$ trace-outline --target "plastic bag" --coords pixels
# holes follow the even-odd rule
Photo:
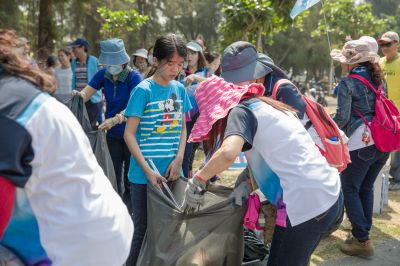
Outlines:
[[[241,265],[243,257],[244,248],[242,220],[246,206],[238,206],[234,204],[234,199],[229,197],[233,190],[229,188],[220,186],[209,186],[205,196],[205,204],[196,212],[186,214],[179,207],[183,201],[187,180],[181,177],[170,186],[174,200],[162,191],[148,183],[147,202],[148,223],[146,233],[138,260],[136,265],[161,265],[165,266],[174,265],[180,266],[187,265],[223,265],[230,266]]]
[[[75,116],[81,125],[84,131],[88,137],[94,154],[99,164],[102,168],[105,174],[108,178],[112,185],[117,192],[117,183],[114,168],[107,144],[105,132],[101,131],[102,130],[93,131],[91,126],[83,99],[80,96],[76,95],[66,104]]]

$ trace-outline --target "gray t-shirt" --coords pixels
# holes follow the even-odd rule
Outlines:
[[[59,67],[55,69],[54,74],[57,84],[57,89],[54,95],[60,101],[64,103],[68,102],[69,101],[71,97],[72,87],[72,71],[70,67],[65,69]]]

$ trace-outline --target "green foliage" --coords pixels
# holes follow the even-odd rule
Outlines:
[[[388,17],[383,19],[377,17],[372,14],[372,5],[368,3],[355,4],[353,0],[338,0],[334,1],[325,1],[324,8],[321,12],[321,16],[324,12],[327,19],[329,33],[333,44],[341,46],[345,42],[346,36],[350,35],[354,39],[358,38],[364,35],[372,36],[376,36],[383,31],[384,27],[392,18]],[[312,32],[312,37],[325,35],[326,26],[322,16],[318,27],[319,28]]]
[[[102,6],[97,8],[97,12],[99,13],[101,18],[103,22],[100,32],[103,38],[119,37],[120,39],[128,33],[136,31],[140,29],[148,18],[146,15],[142,15],[136,10],[132,8],[131,9],[117,10],[112,10],[106,6]]]
[[[294,23],[289,16],[290,11],[295,1],[259,0],[219,0],[221,7],[221,11],[223,15],[223,19],[219,26],[219,31],[223,38],[223,45],[228,45],[228,44],[238,40],[243,40],[257,43],[260,47],[260,42],[267,44],[271,44],[271,37],[275,34],[284,30],[290,25]],[[301,18],[295,21],[297,26],[301,25],[302,20]]]

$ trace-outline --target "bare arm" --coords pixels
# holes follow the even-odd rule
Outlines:
[[[80,92],[81,97],[83,98],[84,102],[87,102],[97,91],[97,90],[88,85]]]
[[[187,136],[185,116],[183,114],[182,121],[182,130],[180,138],[179,146],[176,158],[173,160],[167,169],[166,176],[167,177],[169,181],[173,181],[179,178],[180,174],[180,171],[182,167],[183,158],[185,149]]]
[[[223,142],[221,146],[211,158],[207,164],[198,172],[196,174],[206,181],[207,181],[217,174],[218,174],[229,168],[229,167],[234,161],[240,153],[245,143],[245,141],[241,136],[233,135],[226,138]]]

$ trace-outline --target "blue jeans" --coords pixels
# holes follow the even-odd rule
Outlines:
[[[132,206],[132,215],[134,226],[134,232],[131,249],[130,257],[126,265],[129,266],[135,266],[138,258],[147,227],[147,185],[131,183],[130,185]]]
[[[287,228],[276,226],[275,227],[270,253],[267,266],[290,266],[294,265],[299,266],[308,266],[311,255],[318,245],[323,235],[327,233],[332,227],[336,223],[337,219],[341,216],[343,207],[343,196],[341,192],[338,199],[332,207],[325,212],[305,222],[295,226],[291,226],[289,218],[287,218]]]
[[[373,202],[373,189],[374,183],[380,171],[385,164],[389,156],[389,153],[383,153],[376,149],[375,144],[361,149],[355,150],[350,152],[350,157],[352,162],[341,174],[342,189],[344,196],[344,202],[346,209],[347,215],[352,225],[352,235],[360,241],[365,241],[369,239],[369,234],[372,224]]]
[[[400,151],[396,151],[391,153],[391,161],[390,174],[393,178],[392,182],[393,181],[399,183],[400,183]]]

